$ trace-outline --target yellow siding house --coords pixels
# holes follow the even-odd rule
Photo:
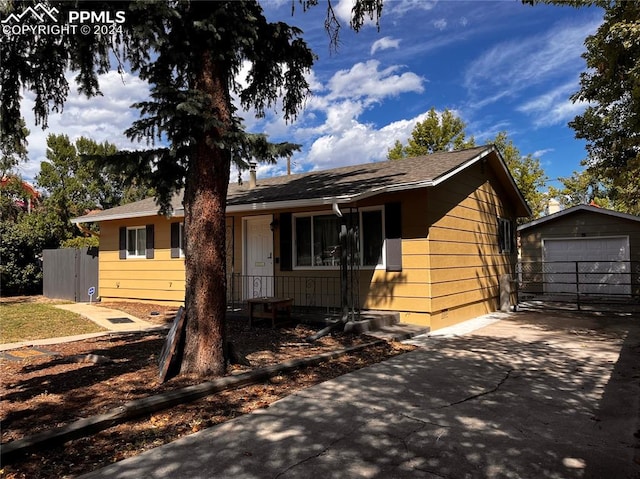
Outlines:
[[[500,276],[514,274],[516,259],[515,234],[516,219],[530,215],[530,210],[497,150],[492,145],[458,151],[437,153],[421,157],[352,166],[256,180],[254,171],[249,183],[230,185],[227,203],[227,294],[230,304],[239,305],[248,298],[260,296],[292,297],[296,308],[338,309],[344,307],[398,312],[402,321],[436,329],[498,309]],[[99,291],[102,300],[183,303],[185,290],[182,197],[175,195],[172,217],[160,216],[153,198],[73,219],[75,223],[100,222]]]

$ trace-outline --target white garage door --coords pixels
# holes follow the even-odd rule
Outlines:
[[[609,237],[599,238],[543,239],[543,256],[545,276],[545,293],[574,293],[601,295],[630,295],[631,291],[630,258],[628,237]]]

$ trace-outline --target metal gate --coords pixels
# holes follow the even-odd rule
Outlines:
[[[640,262],[613,260],[611,261],[552,261],[548,262],[536,261],[529,262],[521,261],[517,264],[518,307],[529,306],[538,304],[547,307],[559,307],[563,309],[592,310],[596,311],[625,310],[640,310]]]
[[[77,302],[87,302],[91,299],[95,300],[99,297],[98,284],[98,247],[86,247],[78,249],[68,248],[43,251],[43,295],[48,298],[69,300]],[[94,295],[89,295],[91,288]]]

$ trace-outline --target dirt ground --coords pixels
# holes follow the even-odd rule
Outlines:
[[[48,353],[19,361],[0,360],[0,406],[3,444],[89,416],[102,413],[135,399],[201,382],[193,378],[177,377],[161,385],[158,380],[159,372],[157,361],[166,333],[110,335],[82,341],[49,345],[43,348]],[[267,407],[273,402],[295,391],[397,355],[414,348],[398,343],[386,343],[286,375],[275,377],[265,383],[228,391],[115,426],[99,433],[27,455],[10,464],[3,464],[0,474],[7,479],[30,478],[65,478],[87,472],[257,409]],[[250,328],[246,317],[228,321],[227,337],[238,352],[249,360],[250,366],[231,365],[229,370],[231,374],[372,341],[371,337],[339,334],[325,337],[311,344],[305,341],[316,329],[303,325],[273,329],[264,327]],[[154,305],[133,303],[106,303],[102,306],[121,310],[145,320],[161,323],[171,322],[176,309]],[[86,362],[88,353],[108,358],[106,362]]]

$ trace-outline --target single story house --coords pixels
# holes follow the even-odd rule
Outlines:
[[[541,218],[518,227],[521,250],[521,269],[519,273],[524,293],[554,295],[566,295],[605,296],[621,298],[640,295],[640,217],[589,205],[578,205]]]
[[[515,227],[517,218],[532,214],[498,151],[492,145],[457,151],[435,153],[427,156],[365,164],[255,180],[254,174],[248,183],[230,185],[227,203],[227,288],[230,303],[263,296],[292,297],[297,307],[340,308],[342,299],[341,282],[348,281],[348,294],[351,308],[397,311],[402,322],[425,325],[436,329],[498,309],[500,276],[516,273]],[[153,198],[73,219],[73,223],[100,222],[99,288],[102,299],[183,303],[185,283],[182,241],[183,199],[177,195],[173,200],[173,217],[160,216]],[[339,265],[348,260],[347,277]]]

